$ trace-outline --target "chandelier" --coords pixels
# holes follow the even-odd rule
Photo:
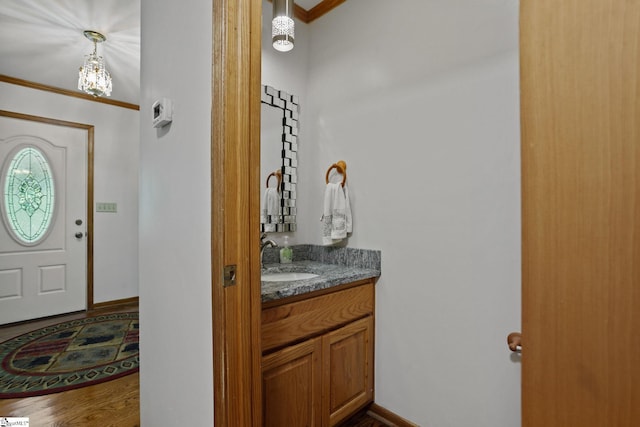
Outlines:
[[[284,52],[290,51],[294,47],[295,29],[295,23],[293,19],[293,0],[273,0],[272,38],[272,43],[274,48],[279,51]]]
[[[110,96],[112,89],[112,80],[109,72],[105,69],[103,56],[97,56],[97,44],[105,41],[106,37],[98,32],[86,30],[83,35],[94,43],[94,49],[92,53],[85,56],[84,63],[79,70],[78,89],[96,97],[103,96]]]

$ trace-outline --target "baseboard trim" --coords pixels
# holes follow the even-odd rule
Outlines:
[[[369,407],[367,412],[371,416],[378,419],[382,422],[386,423],[391,426],[396,427],[421,427],[403,418],[389,410],[380,406],[373,402]]]
[[[123,299],[108,301],[98,303],[94,303],[88,310],[95,310],[107,308],[112,308],[116,306],[129,305],[139,304],[139,297],[135,297],[127,298]]]

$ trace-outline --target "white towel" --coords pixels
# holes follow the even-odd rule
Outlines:
[[[323,245],[333,245],[347,238],[348,233],[352,233],[352,218],[347,186],[343,187],[340,183],[328,183],[325,190],[323,213],[321,220],[323,225]]]
[[[280,199],[279,194],[276,188],[266,188],[262,201],[261,224],[265,224],[264,231],[275,231],[275,224],[277,223],[280,212]]]

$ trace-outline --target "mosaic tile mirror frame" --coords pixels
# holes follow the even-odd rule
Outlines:
[[[261,215],[261,232],[287,232],[296,231],[296,201],[298,134],[299,112],[299,100],[297,96],[290,94],[285,91],[279,90],[267,85],[262,85],[261,100],[262,105],[271,108],[277,109],[277,118],[282,117],[282,125],[281,144],[269,144],[261,134],[261,150],[280,150],[280,161],[279,170],[281,174],[281,179],[279,187],[279,212],[275,215]],[[261,165],[261,183],[268,187],[269,183],[270,170]],[[267,115],[262,114],[263,123]],[[264,122],[260,128],[264,129]],[[260,207],[262,213],[264,205]],[[261,203],[265,203],[264,198]]]

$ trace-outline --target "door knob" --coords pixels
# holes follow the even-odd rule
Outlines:
[[[81,232],[76,232],[75,235],[76,238],[81,239],[83,237],[83,233]]]
[[[507,340],[508,346],[511,351],[516,352],[521,352],[522,350],[522,337],[521,333],[517,332],[513,332],[508,335]]]

